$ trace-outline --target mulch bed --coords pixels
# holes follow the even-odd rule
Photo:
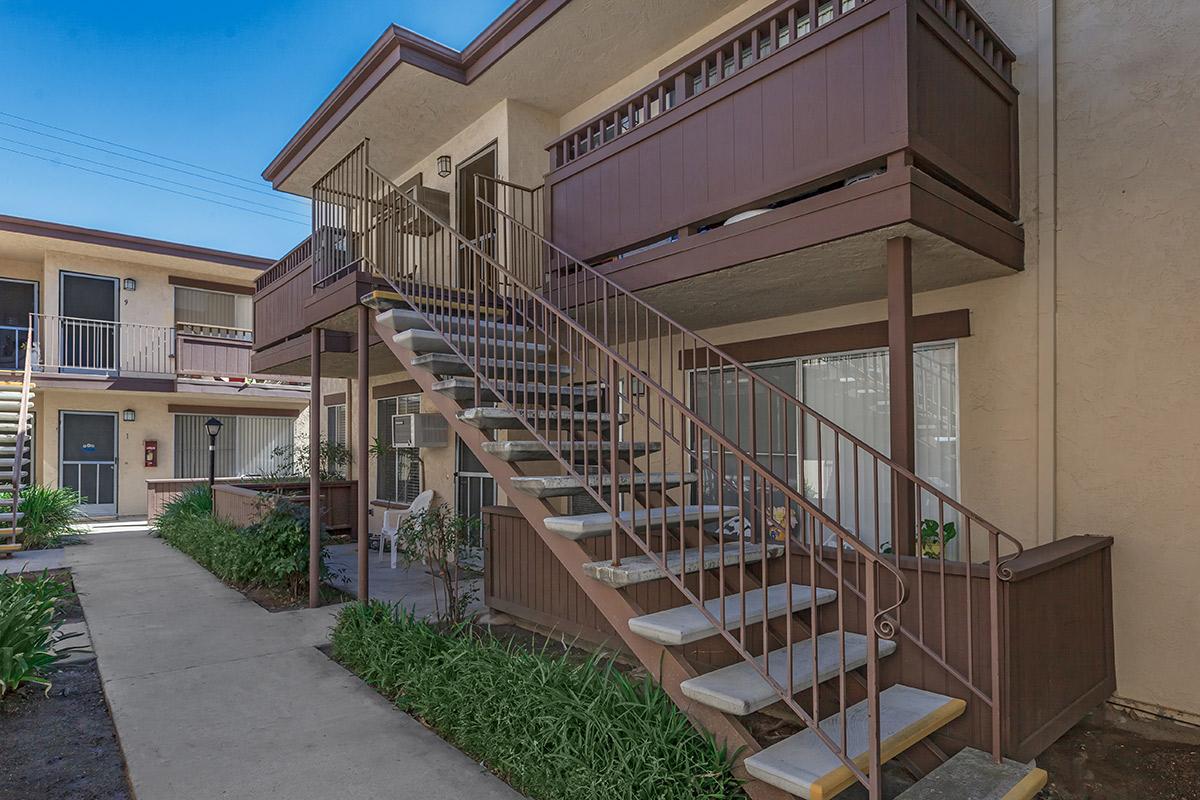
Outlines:
[[[24,689],[0,703],[0,727],[3,731],[4,758],[0,760],[0,800],[133,800],[133,795],[128,782],[124,758],[101,686],[98,669],[94,661],[61,668],[49,676],[53,683],[48,697],[34,687]]]

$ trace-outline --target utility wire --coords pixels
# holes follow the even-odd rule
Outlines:
[[[253,205],[273,211],[294,216],[300,221],[308,221],[309,217],[301,212],[288,209],[284,209],[254,200],[220,192],[206,187],[174,180],[157,175],[127,168],[77,155],[35,145],[31,143],[0,136],[0,141],[18,145],[54,155],[84,162],[159,181],[247,204]]]
[[[247,183],[257,189],[262,189],[261,182],[199,165],[165,156],[130,146],[42,122],[8,112],[0,111],[0,115],[72,135],[139,153],[163,160],[230,178]]]
[[[274,192],[260,186],[246,187],[220,178],[216,178],[196,172],[152,161],[94,145],[78,142],[71,139],[2,120],[0,124],[38,136],[43,136],[70,144],[74,146],[87,148],[118,157],[140,162],[157,168],[169,170],[232,187],[240,191],[258,193],[275,199],[295,202],[303,204],[307,202],[304,199],[287,194]],[[151,154],[153,157],[171,161],[176,160]],[[1,111],[0,116],[14,116]],[[139,152],[147,152],[131,148],[127,148]],[[82,134],[77,134],[67,131],[77,136],[85,136]],[[213,171],[221,176],[227,174]],[[115,147],[126,147],[115,143]],[[201,166],[196,169],[206,169]],[[248,182],[246,179],[238,179]]]
[[[0,150],[6,151],[58,165],[67,167],[143,186],[161,191],[183,196],[270,218],[305,226],[309,224],[298,220],[240,206],[203,196],[177,190],[90,168],[83,166],[13,149],[8,147],[0,146]]]

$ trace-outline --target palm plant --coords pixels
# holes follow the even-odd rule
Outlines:
[[[58,488],[40,484],[35,484],[21,491],[19,509],[21,515],[22,543],[26,550],[54,548],[61,545],[64,538],[81,534],[83,530],[80,525],[81,515],[78,509],[82,499],[77,491],[67,488]]]

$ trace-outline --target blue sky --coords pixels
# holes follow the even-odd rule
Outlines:
[[[202,3],[0,0],[0,76],[0,212],[273,257],[281,255],[307,233],[307,206],[272,192],[259,173],[390,23],[395,22],[459,50],[501,13],[511,0],[439,0],[422,2],[365,0],[212,0]],[[78,141],[191,172],[198,170],[23,121],[17,116],[225,173],[217,182],[71,144]],[[200,194],[188,184],[235,197],[205,196],[262,212],[256,214],[89,173],[78,167],[120,174],[134,181],[153,182],[183,193]],[[170,184],[114,169],[112,165],[178,182]],[[107,166],[64,157],[63,152]],[[40,161],[12,150],[42,156]]]

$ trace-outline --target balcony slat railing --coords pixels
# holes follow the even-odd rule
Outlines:
[[[773,8],[732,31],[710,49],[661,75],[659,79],[548,144],[551,170],[558,169],[613,142],[646,123],[661,116],[850,13],[869,4],[873,0],[799,0]],[[964,0],[913,0],[928,5],[940,17],[1006,81],[1011,83],[1011,69],[1016,56]]]
[[[312,257],[312,237],[307,237],[260,275],[255,282],[255,291],[261,291],[304,263]]]

